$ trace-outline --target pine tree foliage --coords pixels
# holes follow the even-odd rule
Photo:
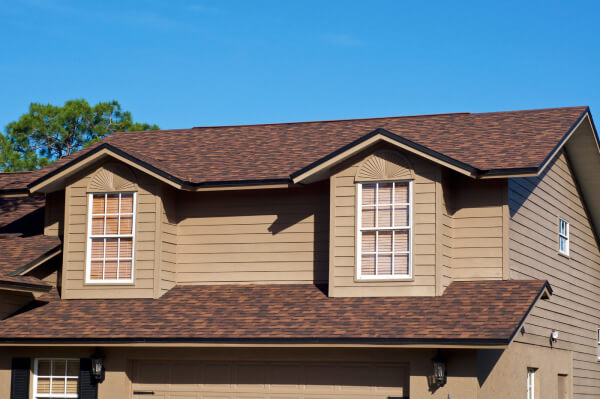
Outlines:
[[[9,171],[32,170],[42,167],[53,161],[64,157],[115,132],[124,131],[157,130],[158,126],[153,124],[134,122],[130,112],[122,110],[118,101],[100,102],[92,107],[85,99],[68,100],[63,106],[55,106],[50,104],[30,103],[29,112],[7,125],[5,134],[0,134],[0,171]]]

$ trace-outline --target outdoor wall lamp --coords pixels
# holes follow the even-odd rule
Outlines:
[[[437,387],[441,387],[445,385],[447,381],[446,361],[441,355],[439,349],[436,355],[432,360],[434,373],[433,375],[434,379],[434,383]]]
[[[104,375],[103,356],[101,352],[97,349],[95,353],[91,357],[91,373],[94,378],[98,383],[104,380]]]
[[[557,342],[559,335],[558,331],[554,330],[551,333],[551,337],[550,337],[552,342]]]

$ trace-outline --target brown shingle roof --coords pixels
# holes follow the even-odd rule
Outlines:
[[[22,172],[4,172],[0,173],[0,191],[11,190],[23,190],[30,181],[32,181],[31,179],[35,177],[31,171],[24,171]]]
[[[41,258],[50,252],[60,247],[61,243],[59,237],[40,235],[23,237],[16,235],[0,235],[0,265],[0,276],[6,276],[24,267]]]
[[[547,284],[543,281],[480,281],[476,282],[453,282],[442,297],[330,298],[313,285],[249,285],[177,286],[158,299],[131,299],[61,300],[55,295],[49,295],[48,303],[12,317],[0,323],[0,340],[92,340],[201,341],[289,340],[310,341],[321,340],[404,342],[461,342],[507,344]]]
[[[197,184],[275,180],[289,180],[293,174],[379,129],[428,149],[460,163],[481,171],[530,168],[538,168],[579,120],[588,111],[587,106],[521,111],[482,113],[466,113],[293,123],[237,126],[201,127],[187,129],[116,133],[100,142],[34,173],[31,181],[47,174],[102,145],[109,145],[183,182]]]
[[[23,234],[40,234],[43,230],[45,197],[14,197],[12,198],[0,198],[0,234],[18,233]]]
[[[45,198],[41,197],[17,197],[0,199],[0,276],[5,276],[34,261],[50,251],[60,246],[61,242],[59,237],[43,236]]]

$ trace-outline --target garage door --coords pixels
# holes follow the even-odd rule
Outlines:
[[[384,399],[408,398],[408,368],[406,364],[323,363],[259,362],[230,362],[226,363],[191,361],[158,361],[140,360],[133,363],[132,378],[133,398],[188,399],[304,399],[345,398]]]

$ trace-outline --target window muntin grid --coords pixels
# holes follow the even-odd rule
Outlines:
[[[411,257],[412,205],[412,181],[381,181],[383,182],[363,183],[358,183],[357,224],[357,279],[410,278],[412,274],[411,265],[412,261]]]
[[[134,271],[135,224],[136,212],[136,192],[117,192],[115,193],[89,193],[88,241],[86,261],[86,283],[132,283]]]
[[[569,249],[570,244],[569,239],[569,223],[565,220],[559,217],[558,224],[558,233],[559,249],[558,247],[560,253],[565,255],[569,255],[570,247]]]
[[[34,399],[48,398],[59,399],[63,399],[78,398],[79,363],[79,359],[40,358],[35,360],[34,365],[34,382],[33,391]]]
[[[598,346],[597,344],[598,350],[598,358],[600,361],[600,327],[598,330]]]

